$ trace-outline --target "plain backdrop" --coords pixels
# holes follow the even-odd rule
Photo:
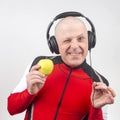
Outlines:
[[[27,66],[36,56],[41,55],[52,55],[49,50],[47,43],[46,37],[46,33],[47,27],[50,21],[58,14],[62,12],[69,11],[76,11],[80,12],[92,20],[96,29],[97,41],[96,47],[92,51],[92,63],[94,68],[106,77],[109,81],[111,87],[115,90],[116,94],[115,103],[111,105],[109,105],[108,110],[108,120],[120,120],[119,114],[120,104],[119,105],[120,99],[120,76],[119,78],[120,70],[119,71],[120,63],[120,31],[120,6],[119,0],[61,0],[0,0],[0,120],[23,120],[24,113],[18,114],[19,115],[10,116],[7,110],[7,98],[11,92],[19,82]],[[55,34],[51,30],[51,35]],[[89,57],[88,60],[89,62]]]

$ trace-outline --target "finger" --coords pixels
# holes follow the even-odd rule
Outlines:
[[[108,86],[103,82],[96,82],[97,86]]]
[[[32,72],[30,75],[29,73],[26,77],[28,82],[29,81],[33,79],[39,79],[44,81],[47,77],[45,75],[41,75],[38,71],[36,71]]]
[[[95,88],[96,89],[107,90],[108,87],[105,83],[101,82],[97,82]]]
[[[30,78],[34,79],[38,79],[44,81],[46,80],[46,77],[37,76],[33,76]]]
[[[108,87],[108,89],[112,96],[115,97],[116,95],[114,90],[110,87]]]
[[[27,79],[27,83],[33,85],[31,84],[41,83],[39,84],[44,83],[45,83],[46,79],[47,78],[42,78],[39,76],[32,75],[34,76],[29,76]]]
[[[34,65],[31,69],[30,71],[38,70],[40,67],[40,65]]]
[[[98,82],[93,82],[92,86],[92,90],[93,89],[96,87],[97,83]]]
[[[30,80],[34,79],[38,79],[44,81],[46,79],[36,75],[33,75],[29,77]]]
[[[103,86],[104,87],[107,85],[105,83],[101,82],[93,82],[93,88],[96,87],[102,86],[101,87]]]
[[[35,78],[30,80],[31,85],[38,84],[44,84],[46,80],[44,79],[45,80],[41,79],[37,79]]]
[[[93,82],[92,87],[92,89],[91,98],[93,102],[95,92],[95,88],[97,84],[97,82]]]
[[[91,95],[92,99],[93,99],[95,92],[95,88],[97,84],[97,82],[93,82],[92,87],[92,91]]]
[[[46,77],[44,74],[36,70],[32,71],[30,71],[29,75],[37,75],[44,78],[45,77]]]

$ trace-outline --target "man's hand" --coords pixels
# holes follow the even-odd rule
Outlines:
[[[91,97],[91,99],[93,107],[98,108],[100,108],[107,104],[113,104],[114,102],[115,93],[112,88],[111,88],[107,86],[105,86],[107,85],[102,82],[94,82],[93,85]]]
[[[41,67],[38,65],[36,65],[32,67],[30,71],[26,77],[27,83],[27,89],[29,93],[33,95],[37,93],[43,86],[44,85],[46,80],[46,76],[38,71],[38,69]]]

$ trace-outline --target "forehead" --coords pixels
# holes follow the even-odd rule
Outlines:
[[[55,30],[55,32],[59,32],[59,30],[71,27],[79,27],[85,29],[86,29],[86,27],[83,21],[76,17],[74,17],[70,16],[70,17],[63,18],[63,19],[59,21],[60,22],[56,25]]]
[[[56,26],[55,31],[55,36],[62,34],[65,34],[65,32],[74,32],[79,31],[77,32],[84,31],[84,33],[87,29],[83,21],[76,17],[70,17],[72,16],[64,18],[60,21],[59,22]]]
[[[59,22],[56,26],[55,28],[56,30],[66,26],[75,25],[77,25],[78,27],[78,25],[86,27],[83,21],[80,19],[76,17],[68,16],[70,17],[66,17],[59,21]]]

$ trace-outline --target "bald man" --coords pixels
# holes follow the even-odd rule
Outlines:
[[[62,19],[57,25],[55,29],[55,36],[56,40],[59,50],[60,56],[40,56],[35,59],[30,67],[26,70],[25,74],[18,85],[13,91],[8,98],[8,110],[11,115],[15,114],[20,113],[26,110],[25,120],[103,120],[103,116],[101,108],[107,104],[112,104],[114,101],[115,92],[108,86],[108,82],[105,77],[100,74],[91,68],[86,62],[86,57],[88,53],[88,34],[87,29],[83,21],[75,17],[70,16]],[[41,66],[37,65],[38,61],[46,58],[51,59],[54,63],[54,69],[50,75],[46,76],[38,71]]]

